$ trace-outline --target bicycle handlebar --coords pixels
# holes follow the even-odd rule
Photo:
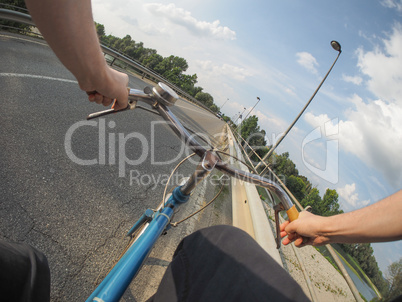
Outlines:
[[[93,119],[101,116],[126,110],[127,109],[134,109],[137,101],[141,101],[153,106],[168,123],[172,129],[191,149],[195,153],[202,158],[207,151],[184,127],[174,114],[170,111],[168,107],[174,105],[178,98],[177,94],[169,87],[165,84],[159,83],[157,87],[152,88],[146,87],[143,91],[135,89],[128,89],[129,97],[129,105],[125,109],[116,111],[111,109],[91,114],[86,119]],[[287,213],[290,221],[297,219],[299,213],[287,194],[279,185],[272,181],[261,176],[237,169],[218,159],[215,166],[220,171],[230,176],[265,188],[274,193],[279,199]]]
[[[164,200],[164,205],[155,217],[151,214],[147,213],[134,225],[129,234],[138,229],[138,225],[151,218],[151,222],[144,228],[145,232],[134,241],[121,259],[86,301],[102,301],[105,296],[112,301],[118,301],[121,297],[131,281],[136,275],[156,241],[168,225],[173,214],[176,206],[187,201],[196,185],[215,168],[230,176],[268,189],[278,197],[280,201],[274,208],[275,212],[277,236],[276,240],[278,249],[280,245],[279,222],[279,211],[286,210],[290,221],[297,219],[298,212],[283,189],[277,184],[266,178],[232,167],[219,158],[215,151],[204,148],[184,127],[174,114],[168,108],[178,100],[176,93],[164,84],[159,83],[157,87],[152,88],[147,87],[142,91],[134,89],[129,89],[129,104],[127,108],[118,111],[111,109],[92,114],[86,118],[90,119],[134,108],[138,100],[152,105],[166,121],[173,130],[185,143],[195,153],[202,158],[196,170],[185,184],[174,189],[168,200]]]

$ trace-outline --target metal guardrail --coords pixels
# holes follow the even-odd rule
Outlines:
[[[187,99],[196,104],[215,115],[215,113],[203,104],[187,93],[176,86],[172,84],[166,79],[160,75],[149,69],[137,62],[121,53],[106,46],[101,44],[102,51],[106,54],[111,56],[127,64],[145,74],[152,77],[158,81],[164,83],[173,89],[177,93],[181,96],[183,96]]]
[[[16,11],[11,10],[7,9],[0,9],[0,17],[1,19],[5,19],[10,21],[17,22],[25,24],[32,26],[36,26],[32,19],[30,15]]]
[[[149,69],[125,55],[118,52],[102,44],[101,45],[102,51],[106,54],[115,58],[119,60],[137,70],[153,78],[158,82],[162,82],[172,88],[177,93],[181,96],[194,103],[213,114],[215,115],[217,114],[203,104],[178,87],[172,84],[166,79],[160,75]],[[16,11],[7,9],[0,9],[0,19],[4,19],[10,21],[17,22],[25,24],[32,26],[36,26],[30,15]]]

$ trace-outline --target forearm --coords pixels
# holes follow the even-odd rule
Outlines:
[[[380,242],[398,240],[402,239],[402,221],[401,217],[402,211],[402,189],[400,191],[372,205],[349,213],[328,217],[323,228],[323,235],[327,237],[330,242],[360,243],[367,242]]]
[[[95,85],[94,79],[104,76],[106,69],[106,63],[102,53],[100,47],[93,20],[91,9],[91,2],[88,0],[25,0],[34,21],[50,46],[64,65],[70,70],[77,79],[81,88],[87,91],[91,91]]]

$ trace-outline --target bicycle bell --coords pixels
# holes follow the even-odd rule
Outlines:
[[[159,82],[157,86],[152,89],[153,93],[157,100],[157,101],[166,106],[170,106],[174,105],[178,98],[179,98],[177,94],[170,87],[165,84],[161,82]]]

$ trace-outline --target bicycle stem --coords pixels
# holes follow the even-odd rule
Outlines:
[[[189,195],[197,185],[199,183],[206,177],[211,173],[219,159],[217,156],[210,151],[206,151],[203,158],[198,165],[195,171],[191,176],[187,182],[181,187],[181,192],[185,195]]]

